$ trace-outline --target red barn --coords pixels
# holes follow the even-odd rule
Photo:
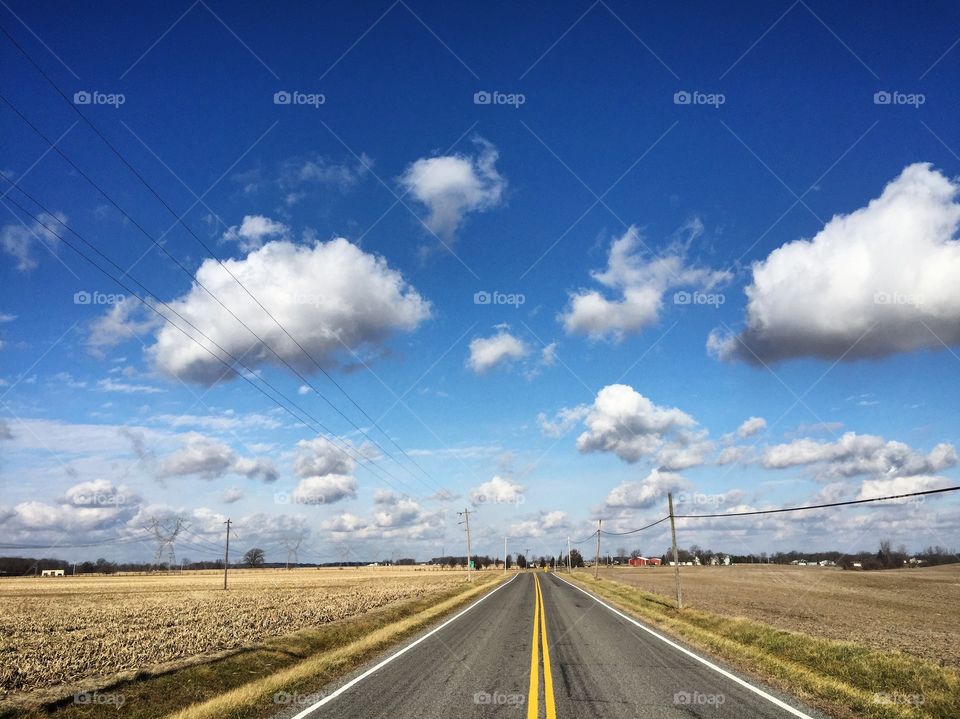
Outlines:
[[[645,566],[657,566],[661,565],[661,558],[647,558],[642,556],[629,559],[629,565],[634,567]]]

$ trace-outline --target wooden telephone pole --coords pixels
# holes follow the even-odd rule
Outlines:
[[[672,550],[675,573],[677,608],[682,610],[682,593],[678,554],[672,494],[668,492],[668,505],[672,538]]]
[[[227,590],[227,575],[229,563],[229,542],[231,521],[229,518],[224,523],[227,528],[225,552],[224,567],[224,590]]]

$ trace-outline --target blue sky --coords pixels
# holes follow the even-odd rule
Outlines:
[[[568,536],[585,537],[599,519],[620,532],[660,517],[672,490],[694,514],[873,496],[956,485],[960,260],[958,246],[957,7],[942,2],[904,11],[892,3],[871,5],[867,14],[814,2],[740,4],[718,13],[714,5],[431,3],[292,4],[278,8],[202,2],[172,6],[8,4],[1,24],[71,99],[67,104],[4,37],[2,94],[118,204],[127,218],[3,103],[1,171],[60,218],[50,217],[4,182],[0,246],[0,524],[9,543],[56,547],[56,556],[88,556],[70,544],[103,542],[96,552],[118,558],[149,556],[150,543],[109,543],[141,536],[150,517],[189,516],[191,558],[213,557],[228,515],[244,544],[280,547],[288,536],[309,531],[302,559],[412,555],[422,558],[463,549],[455,511],[470,506],[477,550],[497,554],[507,534],[513,547],[554,554]],[[950,543],[959,519],[955,501],[929,500],[739,524],[736,519],[682,524],[681,539],[735,552],[805,547],[859,550],[887,535],[913,548]],[[76,243],[66,224],[251,366],[255,376],[219,378],[224,367],[133,299],[85,263],[48,230]],[[84,123],[78,108],[311,355],[309,359]],[[264,379],[334,433],[328,442],[252,388]],[[272,347],[265,349],[194,282],[195,276]],[[659,555],[668,540],[659,528],[627,542]],[[347,421],[270,352],[275,351],[346,415]],[[131,217],[186,269],[185,273],[137,229]],[[477,303],[477,293],[499,293],[497,302]]]

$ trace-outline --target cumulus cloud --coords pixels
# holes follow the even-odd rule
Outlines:
[[[243,259],[225,259],[225,265],[316,360],[332,368],[347,347],[357,352],[369,347],[379,347],[394,331],[412,331],[430,315],[430,303],[406,283],[399,272],[390,268],[383,258],[365,252],[341,237],[325,243],[303,246],[284,241],[269,242]],[[179,313],[234,356],[243,357],[245,365],[255,368],[278,360],[195,283],[187,294],[168,303]],[[213,260],[205,260],[195,276],[284,359],[304,373],[317,369],[291,340]],[[148,352],[157,369],[168,376],[208,385],[224,379],[224,365],[172,326],[162,326]],[[207,340],[197,337],[201,345],[208,346]]]
[[[222,243],[236,243],[241,252],[247,253],[261,248],[264,243],[269,240],[287,239],[290,232],[289,227],[282,223],[262,215],[248,215],[243,218],[241,224],[228,227],[220,239]]]
[[[893,496],[942,488],[950,485],[951,481],[944,477],[920,475],[921,476],[904,476],[889,478],[868,479],[863,481],[855,499],[867,499],[885,496]]]
[[[293,465],[294,473],[301,477],[318,476],[330,474],[349,474],[353,471],[355,464],[354,460],[343,446],[336,444],[326,437],[317,437],[310,440],[302,440],[297,443],[299,449]],[[342,444],[347,446],[351,446],[345,439]]]
[[[570,409],[563,409],[553,422],[541,416],[538,421],[546,433],[560,433],[581,418],[587,429],[576,439],[579,452],[611,452],[627,462],[634,463],[643,458],[653,460],[663,469],[684,469],[702,464],[713,445],[707,438],[707,431],[698,429],[696,420],[678,408],[658,406],[628,385],[616,384],[605,387],[599,391],[592,405],[583,405]]]
[[[94,320],[90,325],[86,343],[88,349],[94,356],[103,357],[106,350],[128,339],[144,335],[156,329],[164,320],[146,308],[135,297],[128,297],[110,306],[106,313]]]
[[[766,427],[767,423],[765,419],[760,417],[750,417],[740,425],[736,432],[737,437],[743,439],[754,435],[761,431]]]
[[[926,455],[901,442],[885,440],[881,437],[872,435],[858,435],[853,432],[847,432],[834,442],[822,442],[806,438],[766,448],[761,462],[765,468],[779,469],[797,466],[812,465],[816,467],[818,479],[832,479],[862,475],[875,475],[879,477],[899,477],[929,474],[957,465],[957,453],[952,445],[945,443],[938,444]]]
[[[229,472],[266,482],[274,482],[279,474],[270,460],[265,458],[248,458],[238,457],[232,448],[221,442],[197,433],[188,433],[181,448],[163,459],[159,464],[158,477],[165,478],[195,475],[208,480],[220,478]]]
[[[924,349],[936,349],[960,343],[960,247],[956,237],[960,214],[957,196],[960,185],[924,163],[911,164],[865,207],[846,215],[836,215],[810,240],[802,239],[787,243],[753,266],[751,284],[745,289],[748,297],[746,327],[738,336],[716,329],[708,339],[708,350],[722,359],[739,359],[754,363],[801,357],[850,360]]]
[[[562,511],[540,511],[537,516],[510,525],[508,532],[511,538],[540,538],[549,533],[569,528],[570,524],[568,514]]]
[[[637,333],[658,320],[663,303],[663,296],[669,290],[682,287],[692,287],[698,290],[708,290],[730,277],[729,273],[686,265],[686,253],[690,242],[702,233],[702,224],[696,219],[682,229],[689,235],[685,243],[676,243],[664,254],[646,259],[642,255],[642,240],[638,229],[633,225],[610,246],[606,270],[591,272],[591,277],[616,296],[610,300],[601,290],[583,289],[571,294],[569,306],[559,317],[567,333],[585,335],[594,340],[608,338],[618,341],[626,334]]]
[[[546,414],[542,412],[538,414],[537,421],[542,433],[546,436],[556,438],[560,437],[576,425],[590,413],[590,407],[586,405],[579,405],[572,408],[563,408],[557,412],[553,418],[549,418]]]
[[[401,186],[415,199],[426,207],[428,214],[424,222],[427,228],[449,244],[455,240],[456,232],[468,213],[486,210],[501,203],[507,182],[496,169],[496,162],[499,156],[495,146],[483,139],[475,136],[474,142],[478,152],[474,156],[450,155],[418,159],[408,167],[400,179]]]
[[[0,440],[9,439],[13,439],[14,435],[7,422],[3,420],[0,420]]]
[[[56,252],[59,245],[59,238],[46,227],[57,229],[61,222],[65,224],[68,218],[62,213],[58,212],[53,215],[46,213],[40,213],[29,225],[18,222],[4,225],[0,230],[0,248],[16,261],[16,269],[21,272],[27,272],[37,267],[39,262],[36,256],[36,249],[44,247],[52,252]]]
[[[471,489],[469,495],[470,500],[473,505],[490,504],[520,504],[524,502],[524,494],[525,488],[509,479],[495,475],[492,479]]]
[[[293,493],[292,501],[296,504],[331,504],[346,499],[356,497],[356,481],[353,476],[336,474],[329,474],[322,476],[312,476],[301,479]]]
[[[118,487],[106,480],[94,480],[73,485],[59,498],[53,502],[31,501],[20,503],[7,510],[0,508],[0,514],[5,532],[53,532],[76,536],[87,533],[123,528],[139,511],[141,501],[139,496],[122,487]]]
[[[486,338],[477,337],[470,342],[467,366],[477,374],[483,374],[498,365],[521,359],[530,353],[529,347],[521,340],[505,330],[501,331],[494,335]]]
[[[245,496],[245,492],[239,487],[234,486],[225,489],[221,495],[221,501],[226,504],[231,504],[237,502]]]
[[[673,492],[691,487],[690,483],[678,474],[654,469],[643,480],[636,482],[625,482],[614,488],[606,497],[605,506],[614,509],[632,509],[647,508],[658,502],[665,500],[668,492]]]

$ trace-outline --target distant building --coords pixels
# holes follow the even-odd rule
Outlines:
[[[657,566],[661,565],[661,558],[649,558],[640,556],[629,559],[629,565],[633,567],[646,566]]]
[[[65,570],[61,569],[46,569],[41,571],[41,576],[45,577],[52,576],[50,577],[61,576],[65,576]]]

